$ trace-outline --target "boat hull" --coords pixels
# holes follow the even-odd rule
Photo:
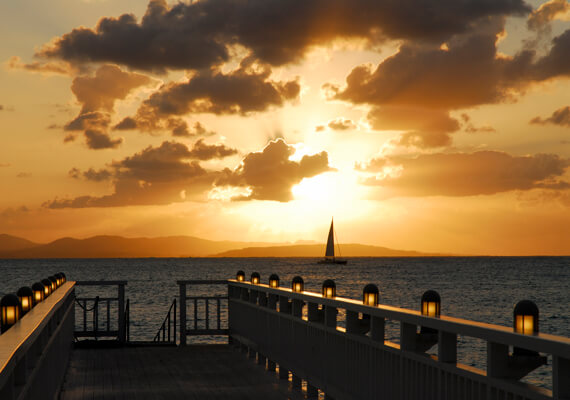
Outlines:
[[[319,264],[347,264],[347,260],[335,259],[323,259],[316,262]]]

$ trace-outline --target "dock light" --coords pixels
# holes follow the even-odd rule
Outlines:
[[[513,326],[515,332],[527,335],[531,335],[539,332],[539,323],[538,319],[539,315],[539,310],[535,303],[529,300],[523,300],[518,302],[514,308],[513,315]]]
[[[239,270],[236,275],[236,280],[239,282],[244,282],[245,280],[245,275],[244,271],[240,270]]]
[[[52,292],[56,290],[59,286],[57,283],[57,279],[53,276],[48,276],[48,278],[52,283]]]
[[[59,287],[64,283],[63,280],[63,276],[62,278],[61,273],[57,273],[53,275],[56,279],[57,283],[58,288]]]
[[[45,287],[39,282],[37,282],[32,285],[33,297],[34,306],[43,301],[45,296]]]
[[[303,278],[299,276],[295,276],[292,280],[292,288],[293,292],[303,292],[304,288],[304,283]]]
[[[7,294],[0,300],[1,326],[1,332],[4,333],[21,318],[21,306],[19,298],[14,294]]]
[[[441,300],[440,296],[436,291],[432,290],[428,290],[422,295],[421,300],[421,314],[425,316],[434,317],[439,317],[441,308]]]
[[[52,282],[48,279],[44,279],[40,281],[42,282],[41,283],[44,287],[44,299],[48,297],[52,292]]]
[[[260,274],[257,272],[253,272],[250,279],[251,283],[256,285],[260,284]]]
[[[23,287],[18,290],[16,294],[18,297],[20,301],[22,310],[22,316],[26,314],[29,310],[31,310],[34,305],[33,299],[34,295],[32,289],[28,287]]]
[[[273,288],[278,288],[280,280],[278,275],[276,274],[271,274],[269,278],[269,286]]]
[[[65,273],[61,272],[59,273],[62,279],[62,283],[65,283],[67,281]]]
[[[328,298],[332,298],[336,296],[336,285],[334,281],[335,280],[328,279],[323,282],[322,287],[322,296]]]
[[[368,284],[364,287],[363,292],[363,304],[366,305],[373,306],[377,306],[379,302],[379,291],[376,285],[372,284]]]

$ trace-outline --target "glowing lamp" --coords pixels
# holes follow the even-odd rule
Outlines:
[[[440,316],[441,305],[441,301],[440,296],[436,291],[432,290],[428,290],[422,295],[421,300],[421,314],[425,316],[436,317]]]
[[[44,287],[44,299],[48,297],[52,292],[52,282],[48,279],[44,279],[40,281],[42,282],[41,283]]]
[[[253,272],[250,279],[251,283],[256,285],[259,284],[260,284],[260,274],[257,272]]]
[[[376,285],[372,284],[369,284],[364,287],[363,292],[363,304],[366,305],[373,306],[377,306],[379,302],[379,291]]]
[[[293,292],[303,292],[304,288],[304,282],[301,276],[295,276],[292,280],[292,288]]]
[[[334,281],[335,280],[328,279],[323,282],[322,287],[322,296],[328,298],[332,298],[336,296],[336,285]]]
[[[32,289],[28,287],[23,287],[18,290],[16,294],[18,297],[20,301],[22,310],[22,316],[26,314],[29,310],[31,310],[34,305],[33,298],[34,297]]]
[[[271,274],[269,278],[269,286],[273,288],[278,288],[279,286],[279,281],[280,283],[279,276],[276,274]]]
[[[21,305],[18,297],[14,294],[7,294],[0,300],[1,328],[1,332],[4,333],[21,318]]]
[[[59,287],[64,283],[63,280],[63,276],[62,278],[61,273],[57,273],[53,275],[56,279],[57,286]]]
[[[236,275],[236,280],[239,282],[244,282],[245,280],[245,275],[244,271],[240,270],[239,270]]]
[[[532,335],[539,332],[539,323],[538,319],[539,315],[539,310],[535,303],[529,300],[522,300],[516,304],[513,313],[513,326],[515,332],[527,335]]]
[[[59,273],[62,279],[62,283],[65,283],[67,281],[65,273],[61,272]]]
[[[57,279],[53,276],[48,276],[48,281],[49,279],[52,283],[52,292],[56,290],[59,287],[57,283]]]
[[[33,298],[34,306],[44,300],[45,294],[45,287],[39,282],[37,282],[33,284],[31,288],[33,293]]]

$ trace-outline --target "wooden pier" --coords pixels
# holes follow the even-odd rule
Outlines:
[[[0,336],[0,400],[77,399],[296,399],[375,400],[380,398],[390,400],[570,400],[570,338],[467,320],[378,304],[366,287],[363,301],[304,291],[302,285],[294,290],[273,285],[246,282],[240,279],[224,281],[179,281],[178,312],[174,301],[151,345],[134,344],[129,338],[129,303],[125,296],[126,281],[66,282]],[[474,338],[486,342],[486,364],[483,370],[465,366],[458,358],[459,336]],[[118,286],[117,297],[75,298],[77,284],[92,286]],[[530,372],[549,361],[545,371],[551,374],[552,390],[520,381]],[[189,340],[200,335],[222,335],[228,338],[228,345],[192,345]],[[196,296],[186,291],[194,285],[213,285],[226,293]],[[400,334],[397,343],[386,338],[386,320],[400,324]],[[84,346],[97,341],[97,346]]]
[[[247,355],[227,345],[194,345],[185,347],[163,346],[134,346],[77,348],[73,350],[60,396],[61,400],[105,399],[122,400],[168,399],[193,400],[223,399],[227,400],[250,399],[254,400],[281,399],[299,399],[303,398],[298,392],[294,392],[288,381],[281,380],[274,374],[268,374],[263,368],[248,360]]]

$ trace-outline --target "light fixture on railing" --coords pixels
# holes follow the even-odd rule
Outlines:
[[[280,283],[279,276],[276,274],[271,274],[269,278],[269,286],[273,288],[278,288],[279,286],[279,281]]]
[[[56,290],[59,287],[57,283],[57,279],[53,276],[48,276],[48,278],[52,283],[52,292]]]
[[[1,316],[0,320],[1,324],[1,332],[3,333],[16,323],[21,317],[21,305],[18,296],[14,294],[6,294],[0,301],[0,312]]]
[[[303,292],[304,290],[304,283],[303,278],[299,276],[295,276],[292,280],[292,291],[295,292]]]
[[[535,303],[529,300],[523,300],[518,302],[514,308],[513,315],[513,326],[515,332],[527,335],[531,335],[539,332],[539,310]]]
[[[43,284],[39,282],[37,282],[32,285],[33,297],[34,306],[43,301],[45,297],[45,288]]]
[[[58,287],[60,287],[63,283],[63,279],[60,273],[57,273],[53,275],[56,279],[57,288]]]
[[[236,280],[239,282],[244,282],[245,280],[245,275],[244,271],[240,270],[239,270],[236,275]]]
[[[18,290],[16,294],[18,297],[20,301],[22,310],[22,316],[26,314],[29,310],[31,310],[34,305],[33,301],[33,297],[34,297],[32,289],[28,287],[23,287]]]
[[[260,274],[257,272],[253,272],[250,279],[251,283],[256,285],[260,284]]]
[[[322,287],[322,296],[328,298],[332,298],[336,296],[336,285],[333,279],[328,279],[323,282]]]
[[[65,283],[67,281],[65,273],[61,272],[59,273],[62,279],[62,283]]]
[[[379,291],[376,285],[372,284],[368,284],[364,287],[363,292],[363,304],[371,306],[377,306],[379,302]]]
[[[40,281],[42,282],[41,283],[44,287],[44,299],[51,295],[52,291],[52,282],[48,279],[44,279]]]
[[[441,312],[441,300],[440,296],[436,291],[432,290],[428,290],[422,295],[421,300],[421,314],[425,316],[435,317],[439,317]]]

